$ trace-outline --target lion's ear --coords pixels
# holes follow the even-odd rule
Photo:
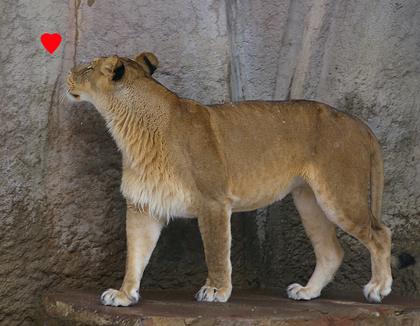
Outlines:
[[[154,73],[158,66],[158,60],[156,56],[152,53],[148,52],[144,52],[139,55],[136,56],[134,60],[141,65],[141,66],[145,71],[151,75]]]
[[[109,81],[116,81],[120,80],[123,76],[125,71],[125,66],[117,55],[114,55],[114,56],[107,58],[104,62],[101,68],[101,72],[107,77]]]

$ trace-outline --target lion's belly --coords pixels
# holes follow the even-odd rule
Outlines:
[[[232,193],[230,197],[232,204],[232,211],[234,212],[254,210],[268,205],[283,198],[295,188],[305,183],[303,179],[297,177],[291,180],[273,180],[269,182],[260,182],[250,187],[237,187],[233,186]]]

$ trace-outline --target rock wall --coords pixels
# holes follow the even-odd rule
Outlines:
[[[120,285],[124,274],[125,254],[124,201],[119,192],[121,172],[120,156],[99,114],[90,104],[69,104],[65,97],[65,82],[69,68],[99,56],[118,55],[132,57],[144,51],[154,52],[161,62],[155,77],[164,85],[181,96],[207,103],[246,99],[276,100],[298,98],[320,100],[359,117],[373,129],[383,147],[386,178],[383,220],[393,231],[393,250],[396,254],[406,251],[418,256],[420,176],[419,117],[420,95],[420,13],[416,0],[398,3],[394,1],[271,0],[263,1],[208,0],[198,2],[183,0],[127,1],[72,0],[64,3],[48,0],[35,2],[3,0],[0,4],[0,78],[0,286],[6,294],[0,297],[0,325],[32,325],[42,291],[52,287],[67,287],[99,290]],[[291,281],[306,282],[314,269],[315,259],[291,200],[288,196],[281,202],[255,212],[236,214],[232,221],[234,285],[238,287],[264,286],[285,288]],[[196,221],[174,220],[164,231],[143,279],[142,287],[199,288],[207,276],[202,245]],[[330,288],[358,289],[369,280],[370,272],[368,252],[358,242],[339,231],[340,240],[346,252],[345,260]],[[394,293],[412,297],[417,296],[420,272],[416,266],[394,273]],[[51,55],[43,48],[39,39],[42,34],[56,32],[63,36],[63,44]]]

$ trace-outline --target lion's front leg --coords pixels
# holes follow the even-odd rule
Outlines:
[[[231,241],[230,218],[230,210],[215,205],[198,217],[199,226],[204,245],[206,261],[208,269],[208,278],[206,284],[200,289],[196,295],[197,301],[220,302],[225,302],[229,299],[232,290],[231,279],[231,268],[230,253]]]
[[[127,254],[126,271],[123,284],[119,290],[109,289],[102,294],[101,299],[102,304],[114,306],[129,306],[135,304],[139,299],[139,289],[141,277],[159,238],[163,224],[163,222],[151,217],[146,210],[139,210],[134,205],[127,203],[126,229],[127,239]]]

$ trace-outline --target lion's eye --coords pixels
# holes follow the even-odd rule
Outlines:
[[[92,70],[92,66],[88,66],[82,73],[83,74],[87,73],[88,71]]]

